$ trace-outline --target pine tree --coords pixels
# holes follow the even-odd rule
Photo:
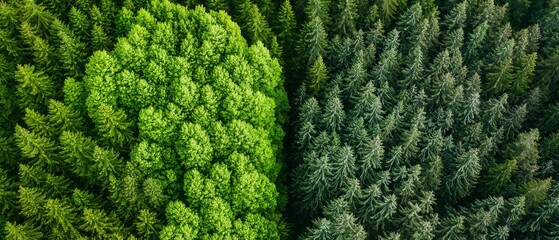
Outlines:
[[[57,33],[57,36],[60,42],[57,51],[57,55],[60,60],[62,64],[62,68],[66,71],[68,77],[73,77],[81,75],[83,71],[82,67],[84,66],[83,62],[86,60],[85,49],[85,44],[75,37],[74,33],[63,23],[56,21],[53,24],[54,28]]]
[[[304,63],[305,61],[307,66],[312,64],[321,56],[325,56],[328,48],[327,43],[327,34],[322,20],[318,17],[314,17],[304,24],[301,34],[301,39],[299,45],[300,51],[304,57]]]
[[[498,124],[502,122],[507,105],[508,96],[507,94],[503,94],[499,99],[489,99],[484,110],[484,116],[483,118],[486,123],[486,128],[491,129],[496,129]]]
[[[309,69],[307,75],[308,86],[311,91],[312,89],[312,96],[314,96],[322,89],[328,78],[328,71],[323,61],[322,56],[319,55],[318,57],[313,64]]]
[[[549,189],[551,186],[551,178],[548,178],[544,180],[534,179],[522,185],[521,190],[522,194],[526,197],[526,208],[529,209],[539,205],[542,201],[546,199]]]
[[[71,168],[74,173],[81,177],[91,177],[95,172],[91,169],[93,162],[93,156],[95,144],[91,138],[85,137],[82,133],[78,132],[73,132],[63,131],[60,137],[61,153],[65,160],[73,168]]]
[[[465,62],[468,64],[473,64],[475,59],[478,59],[481,52],[483,48],[483,44],[486,38],[488,29],[489,29],[489,25],[487,21],[484,22],[476,26],[473,31],[469,36],[469,38],[466,43],[464,53]]]
[[[532,179],[537,168],[537,164],[539,157],[538,142],[540,138],[539,132],[537,129],[533,129],[528,132],[522,133],[518,135],[516,140],[505,147],[504,156],[508,159],[516,159],[518,167],[518,174],[514,178],[516,183],[524,183],[527,181]]]
[[[331,96],[326,100],[323,112],[321,117],[323,126],[327,129],[331,131],[337,131],[341,130],[344,125],[344,122],[346,117],[341,100],[336,96]]]
[[[208,9],[218,12],[216,11],[222,11],[229,12],[229,3],[228,1],[220,0],[208,0],[210,1],[205,1],[205,5],[209,8]]]
[[[360,181],[364,184],[372,184],[376,171],[380,170],[383,157],[384,157],[384,151],[383,146],[381,140],[379,136],[375,136],[375,137],[371,139],[366,141],[362,147],[358,148],[358,154],[360,157],[358,158],[359,166],[359,172],[361,173],[359,177]]]
[[[537,57],[537,53],[533,53],[521,57],[518,61],[518,65],[516,68],[511,86],[511,90],[515,93],[520,94],[526,91],[532,82],[534,77]]]
[[[131,123],[127,121],[127,116],[123,110],[119,109],[115,110],[112,106],[103,104],[101,104],[98,109],[98,116],[93,120],[95,121],[99,131],[104,140],[113,145],[119,146],[121,147],[128,143],[133,137],[131,126]]]
[[[312,228],[308,228],[306,233],[303,235],[302,239],[311,240],[311,239],[322,240],[332,239],[331,226],[332,224],[330,220],[323,218],[319,218],[321,219],[313,220],[313,226]]]
[[[363,53],[361,50],[355,57],[351,66],[348,70],[345,77],[343,85],[343,91],[345,99],[351,100],[357,97],[359,92],[366,81],[367,76]]]
[[[388,83],[392,83],[398,75],[399,67],[398,56],[399,36],[399,32],[396,30],[392,30],[386,38],[384,50],[380,57],[380,60],[378,64],[373,70],[372,75],[377,82],[382,84],[386,82]]]
[[[405,1],[397,0],[381,0],[383,1],[376,2],[381,19],[385,24],[389,25],[394,18],[396,18],[396,15],[399,9],[403,7],[404,6],[401,6],[404,1],[405,4]]]
[[[11,217],[14,212],[16,204],[17,194],[17,186],[12,179],[8,177],[7,172],[3,169],[0,168],[0,214],[6,218]]]
[[[365,127],[363,119],[359,117],[349,121],[346,134],[344,134],[345,138],[350,143],[348,144],[357,150],[361,148],[365,143],[365,142],[369,140],[367,129]]]
[[[87,39],[89,39],[89,35],[90,23],[87,15],[79,9],[73,6],[72,5],[69,12],[68,13],[68,17],[70,24],[71,27],[75,32],[82,40]]]
[[[47,105],[48,99],[53,98],[55,93],[54,90],[55,85],[50,78],[40,71],[35,71],[35,66],[25,65],[19,65],[15,74],[15,78],[19,84],[17,87],[17,94],[19,98],[20,103],[20,107],[23,109],[27,108],[34,109],[42,109],[39,107]]]
[[[55,238],[65,238],[63,237],[79,238],[80,234],[76,226],[74,225],[77,221],[76,210],[71,206],[57,199],[47,199],[44,206],[45,222],[44,221],[45,226],[49,226],[51,230],[51,236]]]
[[[412,121],[410,128],[405,130],[402,135],[402,144],[399,146],[402,146],[402,157],[404,158],[404,162],[409,162],[411,157],[415,156],[419,149],[418,145],[422,136],[422,131],[424,127],[425,113],[423,109],[417,109],[417,112]]]
[[[4,228],[5,236],[7,240],[37,240],[42,239],[43,235],[43,234],[38,227],[35,227],[29,224],[20,224],[8,222],[6,222],[6,224]]]
[[[159,220],[156,218],[156,214],[147,210],[141,210],[139,214],[135,223],[137,229],[141,236],[142,236],[146,239],[155,239],[158,237],[157,234],[159,232],[160,226]]]
[[[115,236],[110,234],[114,233],[120,234],[123,229],[118,221],[113,214],[108,215],[103,211],[98,209],[94,209],[84,208],[83,213],[81,217],[83,223],[80,227],[85,231],[91,234],[92,237],[96,239],[101,239],[114,237]]]
[[[47,116],[46,116],[26,107],[25,112],[24,120],[26,124],[33,132],[46,137],[50,137],[52,133],[52,129],[48,121],[48,120]]]
[[[44,208],[46,201],[44,194],[41,193],[39,189],[22,187],[20,185],[18,192],[18,203],[21,209],[20,214],[22,215],[34,223],[42,224],[46,219],[46,214]]]
[[[113,177],[120,176],[124,168],[122,159],[120,159],[118,154],[115,151],[101,148],[96,146],[93,152],[93,169],[96,169],[97,178],[104,186],[108,186],[110,182],[110,178]]]
[[[328,0],[309,0],[305,7],[304,11],[305,11],[307,21],[311,21],[315,18],[317,18],[324,24],[324,28],[328,28],[330,26],[331,20],[329,15],[330,9],[330,1]]]
[[[478,156],[478,149],[472,149],[460,154],[451,164],[446,177],[445,189],[445,193],[453,200],[455,200],[467,196],[473,188],[477,183],[481,169],[480,160]]]
[[[329,158],[325,156],[320,157],[315,154],[311,153],[304,156],[304,163],[297,173],[296,180],[297,178],[298,188],[301,192],[300,199],[301,197],[303,205],[302,208],[311,215],[315,214],[326,200],[329,199],[329,191],[332,185],[333,168]]]
[[[346,213],[334,217],[334,220],[332,226],[332,235],[333,239],[348,239],[365,240],[367,235],[362,226],[357,223],[357,219],[350,213]]]
[[[510,159],[501,164],[495,164],[489,168],[488,174],[483,177],[485,178],[482,182],[484,183],[486,191],[489,194],[496,193],[500,193],[502,189],[510,183],[512,175],[513,175],[517,168],[517,161],[514,159]]]
[[[278,42],[282,48],[286,49],[291,46],[293,46],[296,42],[296,34],[297,24],[294,11],[291,5],[290,0],[285,0],[281,5],[278,11],[277,20],[277,24],[274,26],[277,26],[276,32],[278,38]],[[284,57],[291,57],[292,51],[284,51]]]
[[[408,44],[417,44],[416,47],[421,47],[421,43],[417,42],[421,39],[417,36],[420,35],[423,27],[422,25],[423,19],[423,14],[421,5],[418,3],[413,4],[415,5],[410,6],[407,10],[399,19],[397,23],[398,29],[402,35],[402,39],[406,39],[403,49],[404,52],[409,52],[407,51],[412,47]]]
[[[447,16],[445,20],[442,24],[442,26],[446,27],[447,31],[454,30],[454,29],[463,28],[467,19],[468,2],[464,1],[456,5],[455,6]]]
[[[393,193],[389,195],[385,195],[372,210],[372,215],[366,217],[374,224],[374,229],[377,231],[382,231],[393,219],[397,211],[398,207],[397,198]]]
[[[423,80],[424,76],[424,58],[422,50],[420,46],[416,46],[410,53],[406,61],[406,65],[403,71],[404,78],[397,82],[400,89],[407,89],[414,85],[419,86],[424,86]]]
[[[50,126],[52,126],[53,133],[60,134],[64,131],[76,131],[81,130],[83,124],[81,119],[78,114],[71,109],[66,106],[62,103],[58,101],[50,99],[48,107],[49,113],[48,117],[49,117]]]
[[[35,134],[17,125],[15,133],[16,141],[18,146],[21,150],[24,157],[32,159],[31,164],[42,167],[56,168],[59,163],[57,157],[57,147],[55,143],[46,137]]]
[[[520,130],[526,118],[527,114],[527,107],[526,103],[521,105],[514,108],[509,112],[505,118],[504,126],[505,134],[506,139],[510,139],[517,134]]]
[[[296,134],[296,139],[295,141],[299,149],[305,149],[308,147],[311,140],[316,134],[316,126],[309,121],[305,121],[300,125],[299,129]]]
[[[55,61],[53,61],[55,58],[54,50],[48,43],[48,42],[39,37],[35,37],[30,45],[33,52],[34,61],[37,68],[45,71],[46,73],[56,75],[58,74],[58,68]]]
[[[345,145],[336,150],[332,157],[332,166],[333,172],[332,181],[334,185],[332,187],[339,190],[344,189],[349,188],[351,180],[355,178],[356,166],[356,160],[353,151],[352,147]]]
[[[464,233],[464,216],[450,216],[452,217],[443,218],[440,223],[437,229],[436,233],[437,239],[450,240],[466,240]]]
[[[111,46],[111,41],[105,30],[102,26],[98,24],[94,24],[92,28],[91,29],[91,35],[90,33],[91,39],[91,47],[93,51],[104,50],[109,50]]]
[[[357,14],[356,3],[352,0],[342,0],[344,1],[339,1],[338,6],[338,13],[339,15],[335,18],[337,19],[336,24],[336,30],[337,34],[343,37],[347,37],[352,35],[355,31],[355,19],[357,18]]]
[[[351,116],[356,117],[362,117],[364,121],[366,128],[370,129],[374,126],[382,121],[383,119],[382,117],[384,113],[381,102],[380,98],[375,95],[375,89],[374,85],[371,81],[364,85],[356,97],[352,101],[354,106],[350,114]]]

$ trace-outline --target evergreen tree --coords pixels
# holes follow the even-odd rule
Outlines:
[[[5,234],[6,239],[11,240],[25,240],[23,239],[32,240],[36,240],[40,239],[44,236],[43,235],[40,231],[40,229],[29,224],[24,224],[22,225],[18,224],[14,224],[10,222],[7,222],[4,228],[6,235]]]
[[[481,169],[480,161],[478,155],[478,149],[471,149],[460,154],[450,165],[450,168],[447,173],[445,187],[445,193],[453,200],[461,198],[467,196],[473,188],[477,183]]]
[[[337,131],[341,130],[344,125],[344,122],[346,117],[341,100],[336,96],[330,96],[326,101],[323,112],[321,117],[323,126],[327,129],[331,131]]]
[[[377,171],[382,167],[381,163],[384,156],[384,151],[383,146],[381,140],[378,136],[373,137],[375,138],[366,141],[362,147],[358,148],[358,154],[361,158],[358,158],[360,174],[359,178],[361,182],[365,184],[369,184],[373,182],[375,176]]]
[[[123,111],[119,109],[115,110],[109,105],[105,105],[103,104],[98,107],[99,114],[94,120],[97,124],[99,132],[102,136],[108,143],[116,145],[121,147],[132,139],[133,135],[132,136],[131,123],[127,121],[127,116]]]
[[[314,17],[304,24],[304,26],[301,32],[301,36],[299,46],[301,50],[300,51],[307,66],[315,62],[320,56],[324,56],[328,48],[327,43],[327,34],[322,20],[318,17]]]
[[[36,71],[34,66],[26,65],[19,65],[14,75],[16,80],[19,84],[17,87],[17,93],[20,103],[20,107],[23,109],[27,108],[34,109],[40,109],[40,106],[45,106],[49,98],[54,98],[54,84],[49,77],[47,77],[44,73],[40,71]]]
[[[303,166],[298,169],[296,178],[298,181],[299,186],[298,188],[301,193],[300,197],[303,203],[302,209],[313,216],[330,196],[330,189],[333,183],[331,179],[334,171],[331,161],[327,156],[318,157],[316,153],[312,153],[304,156],[305,162]]]
[[[59,164],[57,156],[57,147],[55,143],[51,140],[46,137],[35,134],[17,125],[16,127],[15,134],[17,144],[20,149],[24,157],[31,159],[30,163],[37,166],[43,167],[47,167],[53,169],[57,168]]]
[[[287,49],[292,46],[296,43],[297,29],[297,24],[294,11],[291,4],[289,0],[285,0],[281,5],[278,11],[276,29],[278,40],[279,45],[284,49]],[[292,51],[284,51],[284,59],[292,56]],[[286,62],[288,66],[292,64],[291,62]]]
[[[312,90],[312,95],[316,95],[320,89],[322,89],[328,78],[328,72],[326,66],[323,61],[322,56],[321,58],[320,54],[308,71],[307,78],[309,88]]]
[[[332,181],[334,185],[332,187],[335,189],[346,189],[350,186],[352,179],[355,179],[356,163],[355,157],[351,147],[346,145],[341,147],[333,154],[332,159],[332,166],[333,172]]]
[[[336,27],[336,33],[341,36],[351,36],[355,31],[355,19],[357,18],[357,14],[356,3],[352,0],[344,0],[339,2],[337,7],[339,15],[335,18],[337,19],[335,29]]]

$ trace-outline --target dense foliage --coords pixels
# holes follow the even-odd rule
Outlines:
[[[0,0],[0,239],[432,239],[559,239],[559,0],[187,0],[186,0]]]
[[[300,40],[301,62],[306,65],[306,77],[294,101],[298,108],[293,147],[298,164],[294,171],[293,197],[300,215],[306,216],[309,226],[301,238],[310,239],[552,239],[558,238],[559,192],[556,151],[557,126],[546,118],[538,121],[542,103],[554,101],[557,82],[557,64],[546,62],[559,56],[544,47],[557,49],[557,1],[550,2],[543,18],[525,26],[509,22],[510,5],[487,1],[466,0],[454,3],[441,3],[439,12],[430,1],[403,2],[399,1],[376,1],[361,18],[368,22],[357,31],[360,24],[358,4],[351,1],[340,1],[337,8],[325,1],[308,1],[306,19]],[[336,22],[331,22],[329,13],[338,14]]]
[[[191,9],[164,1],[153,1],[137,11],[127,5],[119,11],[113,4],[110,16],[99,16],[115,33],[101,31],[101,42],[95,37],[97,25],[93,25],[90,36],[88,24],[94,17],[83,14],[77,7],[71,7],[70,26],[32,1],[3,4],[2,17],[5,34],[4,62],[3,101],[13,112],[4,119],[2,145],[3,159],[0,198],[2,213],[3,236],[8,239],[127,238],[200,239],[276,239],[284,232],[280,214],[285,204],[283,189],[276,188],[275,184],[282,167],[280,156],[287,103],[280,65],[260,42],[248,47],[238,28],[224,12],[207,12],[202,6]],[[21,37],[25,46],[9,45],[18,43]],[[100,5],[114,3],[103,0]],[[58,47],[50,49],[49,43]]]

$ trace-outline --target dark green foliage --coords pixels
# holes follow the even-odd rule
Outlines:
[[[552,65],[554,57],[553,50],[542,50],[541,46],[549,43],[545,36],[551,36],[554,16],[537,21],[518,23],[515,14],[526,20],[526,12],[533,10],[545,16],[541,7],[549,3],[516,2],[507,6],[501,1],[392,1],[357,2],[353,12],[351,2],[342,1],[330,6],[332,25],[326,24],[326,32],[320,39],[328,38],[329,44],[313,44],[321,48],[300,48],[307,64],[306,79],[317,79],[315,60],[319,56],[328,70],[327,80],[322,80],[321,88],[312,87],[308,80],[301,89],[294,104],[298,109],[295,132],[297,143],[294,156],[300,164],[295,171],[294,200],[306,218],[296,223],[306,223],[307,230],[300,229],[303,239],[334,239],[334,223],[345,217],[330,214],[332,203],[336,201],[338,211],[351,213],[364,228],[369,239],[472,239],[547,238],[556,236],[556,225],[545,223],[545,228],[528,230],[521,224],[534,220],[536,208],[554,196],[557,136],[556,107],[543,108],[543,102],[548,101],[554,106],[556,98],[548,84],[554,81]],[[302,28],[305,34],[320,30],[313,18],[330,19],[322,15],[319,0],[305,4],[307,17]],[[307,40],[318,40],[308,35]]]

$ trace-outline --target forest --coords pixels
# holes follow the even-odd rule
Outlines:
[[[0,0],[0,240],[71,239],[137,239],[334,240],[481,239],[559,240],[559,0],[5,0]]]

